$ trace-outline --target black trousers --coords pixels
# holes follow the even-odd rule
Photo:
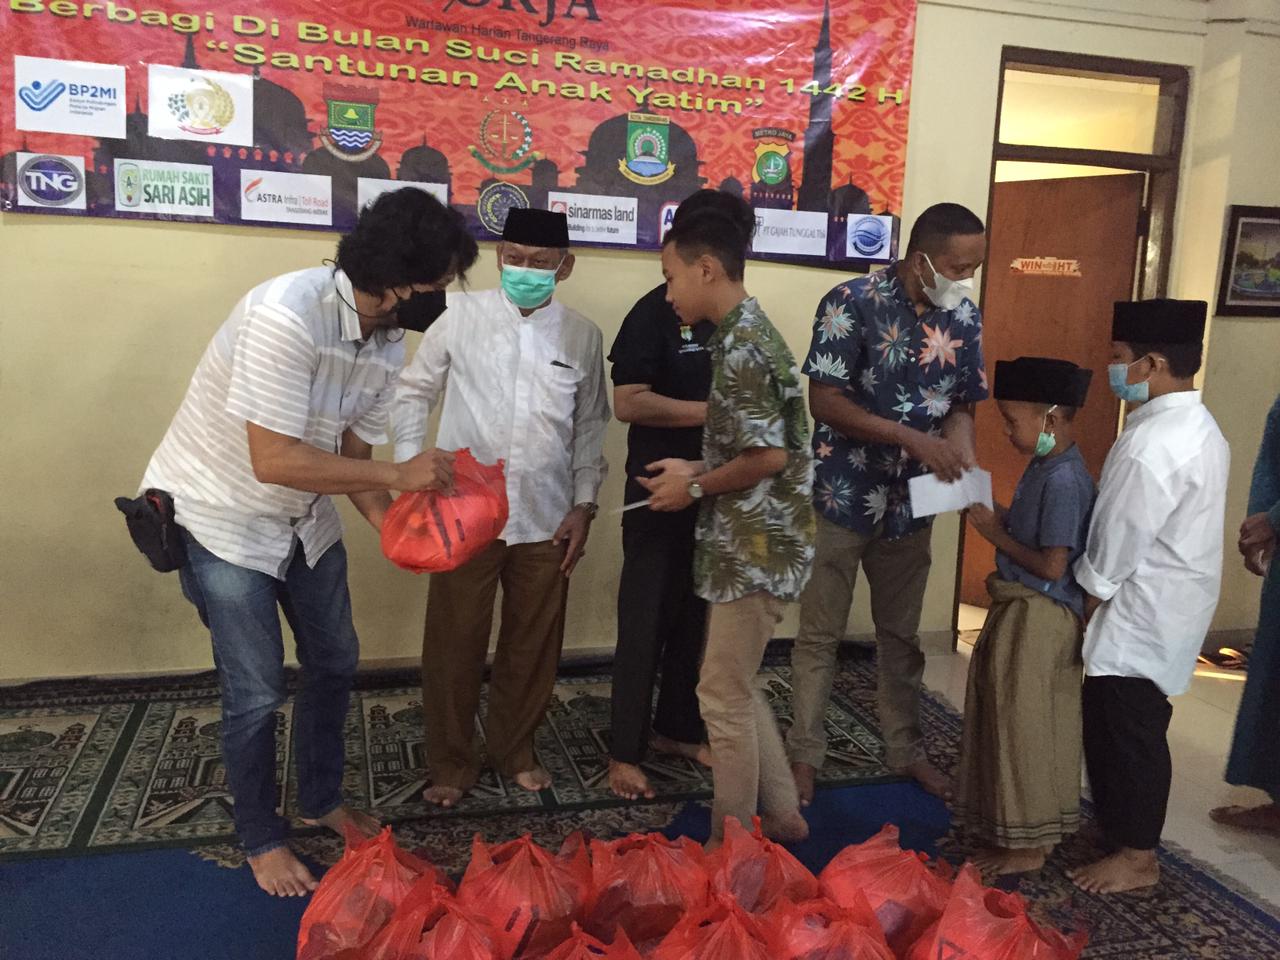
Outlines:
[[[1153,850],[1159,845],[1168,805],[1172,771],[1167,735],[1173,709],[1164,693],[1152,681],[1141,678],[1104,676],[1085,678],[1082,696],[1084,752],[1097,818],[1107,840],[1114,845],[1137,850]]]
[[[610,755],[616,760],[634,764],[644,760],[651,728],[662,735],[681,742],[700,743],[706,738],[695,695],[706,627],[706,603],[693,593],[692,568],[697,506],[675,514],[662,514],[639,510],[623,515],[623,564],[618,595],[618,635],[613,667]],[[661,667],[661,686],[655,713],[652,709],[652,696],[659,663]]]

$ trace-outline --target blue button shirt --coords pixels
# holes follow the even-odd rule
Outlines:
[[[935,308],[919,316],[893,266],[835,287],[820,302],[804,371],[813,381],[839,387],[847,398],[872,414],[936,435],[955,404],[981,401],[989,396],[982,351],[982,320],[977,307],[967,299],[951,312]],[[898,447],[848,439],[828,425],[818,423],[814,436],[816,509],[825,518],[857,533],[897,539],[926,528],[931,519],[912,519],[907,481],[929,471]]]
[[[1020,583],[1066,606],[1083,617],[1083,592],[1071,572],[1075,562],[1084,552],[1096,492],[1096,486],[1077,447],[1073,446],[1055,457],[1033,459],[1019,481],[1004,524],[1007,533],[1021,544],[1034,549],[1065,547],[1071,550],[1066,574],[1057,581],[1046,581],[1025,570],[1004,553],[997,551],[997,572],[1002,579]]]

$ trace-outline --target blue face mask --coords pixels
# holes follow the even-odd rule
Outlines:
[[[1109,385],[1113,393],[1123,401],[1134,403],[1143,403],[1149,400],[1149,382],[1145,381],[1135,384],[1127,383],[1128,369],[1145,358],[1140,358],[1131,364],[1116,363],[1108,366]]]
[[[1042,429],[1038,436],[1034,452],[1034,457],[1044,457],[1053,451],[1056,445],[1056,437],[1051,433],[1045,431],[1045,426],[1047,423],[1047,415],[1057,408],[1055,404],[1045,413],[1045,417],[1042,421]]]
[[[525,309],[532,309],[540,306],[549,300],[554,293],[557,281],[556,276],[558,269],[540,269],[503,265],[501,272],[501,285],[510,300],[518,307]]]

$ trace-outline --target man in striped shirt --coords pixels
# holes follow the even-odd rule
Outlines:
[[[393,490],[448,489],[452,482],[452,454],[430,449],[401,464],[370,459],[373,445],[384,442],[387,409],[403,359],[402,329],[424,329],[444,308],[444,288],[473,264],[478,251],[460,215],[416,188],[386,193],[363,211],[353,232],[340,240],[335,266],[302,270],[267,281],[245,294],[212,340],[141,484],[171,493],[189,557],[180,572],[182,589],[210,631],[222,696],[222,750],[233,801],[236,829],[260,887],[276,896],[305,895],[317,882],[288,848],[277,782],[276,733],[288,731],[283,641],[277,606],[283,610],[295,637],[303,679],[291,713],[298,774],[298,808],[307,821],[340,830],[347,823],[368,834],[379,826],[372,818],[344,806],[341,789],[344,760],[343,726],[358,658],[339,517],[329,495],[345,493],[374,528],[379,530]]]

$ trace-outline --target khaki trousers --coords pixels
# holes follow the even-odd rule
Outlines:
[[[755,592],[732,602],[710,604],[706,646],[697,692],[700,709],[707,730],[712,759],[714,794],[712,809],[712,838],[722,838],[725,816],[734,816],[748,829],[759,806],[767,814],[782,815],[799,809],[798,795],[772,709],[758,685],[757,675],[768,643],[781,616],[782,602],[766,592]]]
[[[877,698],[882,734],[886,743],[886,764],[896,770],[923,758],[919,711],[921,685],[925,662],[918,633],[931,559],[930,528],[897,540],[858,534],[819,516],[812,576],[801,598],[800,625],[792,653],[793,723],[786,740],[790,760],[821,768],[827,748],[825,717],[836,667],[838,648],[846,629],[859,564],[865,572],[871,592],[871,611],[876,633],[878,668]]]
[[[565,548],[549,541],[509,546],[499,540],[459,570],[431,575],[424,634],[422,680],[427,759],[433,784],[467,790],[475,783],[481,767],[476,721],[498,583],[503,591],[500,631],[492,671],[485,729],[490,765],[507,777],[537,766],[532,739],[551,699],[563,640],[567,582],[560,570]]]

